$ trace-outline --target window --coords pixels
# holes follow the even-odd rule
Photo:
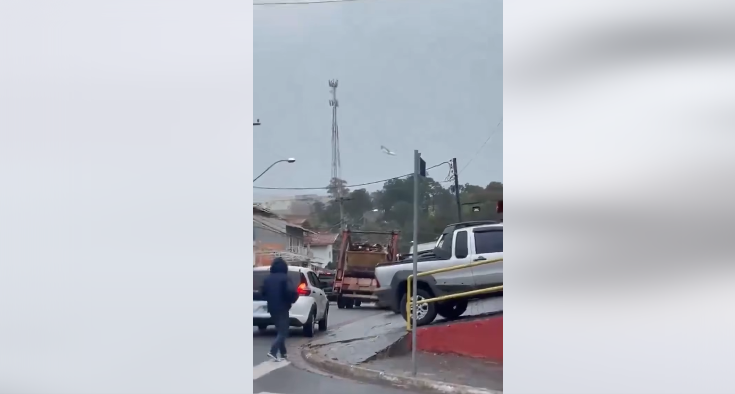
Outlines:
[[[320,282],[317,276],[312,272],[311,272],[308,274],[309,278],[309,282],[315,287],[321,287],[320,284]]]
[[[445,234],[442,234],[439,239],[436,246],[437,247],[441,249],[443,247],[444,241],[446,237]]]
[[[474,234],[476,251],[478,254],[487,253],[496,253],[503,252],[503,231],[476,230]]]
[[[468,246],[468,236],[467,231],[457,231],[455,238],[455,258],[465,258],[469,255]]]
[[[264,283],[265,279],[269,276],[270,272],[263,270],[253,271],[254,300],[264,300],[264,298],[260,295],[260,291]],[[287,274],[292,283],[292,285],[297,286],[301,281],[301,274],[296,271],[289,271]]]

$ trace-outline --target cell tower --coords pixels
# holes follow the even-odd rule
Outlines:
[[[336,96],[336,92],[338,85],[338,80],[329,80],[329,85],[331,89],[332,97],[329,103],[332,108],[332,137],[331,141],[332,147],[332,155],[331,176],[330,183],[332,179],[342,180],[341,175],[341,164],[339,144],[339,132],[337,120],[337,111],[339,104]],[[345,230],[344,209],[344,201],[349,199],[342,195],[343,190],[340,186],[337,191],[337,199],[340,209],[340,228]]]
[[[332,153],[331,176],[332,179],[336,178],[341,180],[341,163],[339,145],[339,132],[337,120],[337,116],[338,102],[336,94],[338,83],[338,79],[328,81],[332,95],[332,99],[328,102],[332,108],[332,132],[331,141]]]

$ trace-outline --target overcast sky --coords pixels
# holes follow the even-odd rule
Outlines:
[[[254,114],[263,124],[254,128],[254,173],[258,174],[276,160],[289,157],[297,158],[296,164],[278,164],[257,182],[255,186],[276,187],[307,187],[327,185],[331,172],[331,117],[329,79],[339,79],[337,94],[340,104],[338,116],[341,144],[342,176],[351,184],[380,180],[412,171],[411,152],[417,148],[430,166],[457,156],[460,170],[472,160],[460,175],[461,183],[485,184],[503,179],[503,156],[502,109],[502,2],[497,0],[366,0],[346,3],[281,6],[256,6],[254,12]],[[280,191],[254,190],[256,200],[268,197],[311,193],[307,191]],[[430,173],[436,178],[444,179],[448,166]],[[381,144],[396,152],[396,156],[381,154]],[[478,155],[478,149],[496,131]]]

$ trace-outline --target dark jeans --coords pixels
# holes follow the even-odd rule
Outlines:
[[[275,356],[276,356],[280,350],[281,357],[285,357],[287,353],[285,342],[288,336],[290,328],[289,315],[289,311],[280,311],[276,313],[270,313],[277,331],[277,335],[271,347],[270,353]]]

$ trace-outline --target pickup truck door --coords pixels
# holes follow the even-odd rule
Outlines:
[[[423,263],[422,271],[426,271],[434,269],[446,268],[469,263],[473,260],[470,251],[470,234],[469,230],[459,230],[454,232],[452,241],[452,255],[449,259]],[[473,271],[469,268],[465,268],[437,274],[433,275],[437,285],[440,289],[446,293],[454,293],[472,290],[475,286],[473,278]]]
[[[481,227],[473,229],[471,240],[472,259],[473,263],[498,259],[503,257],[503,227]],[[495,263],[485,264],[473,267],[472,270],[476,289],[480,289],[503,284],[503,261]]]

